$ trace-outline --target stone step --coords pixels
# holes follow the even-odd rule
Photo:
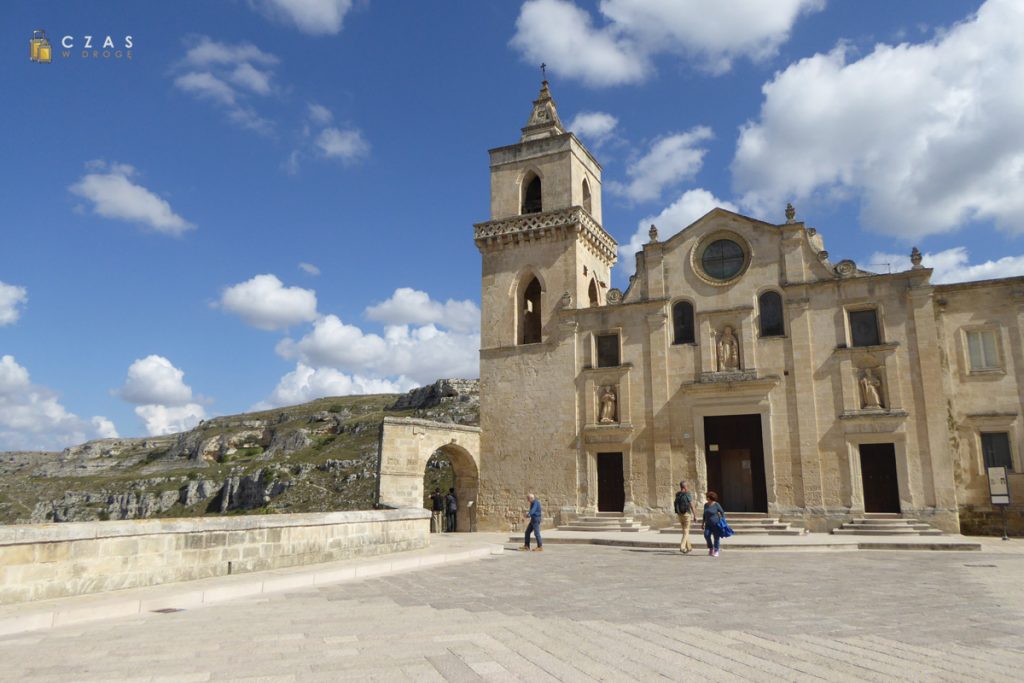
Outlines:
[[[588,532],[592,533],[599,532],[639,532],[649,530],[649,527],[643,525],[631,526],[592,527],[588,526],[567,525],[557,527],[557,531]]]
[[[933,536],[942,535],[942,531],[937,529],[931,529],[919,531],[909,528],[902,530],[896,529],[878,530],[850,528],[838,528],[833,530],[831,534],[840,535],[858,535],[881,536],[897,536],[901,535],[908,536],[912,535],[923,536]]]
[[[858,518],[847,522],[844,524],[854,525],[867,524],[881,526],[901,526],[907,524],[911,524],[924,523],[912,518],[888,519],[862,518]]]
[[[903,524],[899,525],[893,524],[880,524],[869,521],[852,524],[848,523],[843,525],[843,528],[869,530],[901,530],[905,528],[921,531],[927,530],[933,528],[929,525],[924,523]]]
[[[771,519],[767,513],[759,512],[735,512],[725,511],[725,515],[728,520],[748,520]],[[696,509],[699,515],[702,509],[695,505]]]
[[[845,522],[838,529],[833,529],[832,533],[842,535],[871,535],[875,536],[890,535],[908,535],[931,536],[942,535],[942,531],[933,527],[925,522],[912,518],[905,518],[896,513],[869,513],[861,517]]]

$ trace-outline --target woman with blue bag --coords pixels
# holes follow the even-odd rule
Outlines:
[[[706,502],[704,506],[702,524],[703,532],[709,551],[709,556],[718,557],[720,552],[720,538],[733,535],[733,531],[726,522],[723,508],[718,502],[718,495],[713,491],[708,491],[706,495]]]

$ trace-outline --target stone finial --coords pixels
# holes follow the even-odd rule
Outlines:
[[[795,209],[791,203],[787,203],[785,210],[785,215],[788,223],[794,223],[795,221],[796,213]]]
[[[572,296],[569,291],[565,291],[561,297],[561,304],[563,308],[567,308],[571,307],[572,303]]]
[[[658,231],[655,225],[653,223],[650,227],[648,234],[650,239],[650,243],[654,243],[658,242]]]
[[[919,269],[923,268],[922,264],[922,255],[919,249],[915,245],[912,249],[910,257],[913,269]]]

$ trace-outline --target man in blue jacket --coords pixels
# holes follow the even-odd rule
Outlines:
[[[530,506],[528,512],[524,517],[529,519],[524,538],[524,545],[520,550],[527,551],[531,550],[530,545],[530,539],[531,529],[536,539],[537,546],[533,551],[542,551],[543,547],[540,530],[542,519],[542,515],[541,504],[531,492],[526,496]]]

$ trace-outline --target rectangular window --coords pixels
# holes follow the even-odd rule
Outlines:
[[[1013,470],[1008,433],[1002,432],[997,433],[981,433],[982,450],[985,467],[1004,467],[1009,470]]]
[[[620,365],[619,339],[619,334],[605,334],[597,336],[596,341],[597,349],[598,367],[614,367]]]
[[[857,347],[877,345],[881,344],[878,325],[877,312],[874,308],[865,310],[849,311],[849,320],[851,335],[851,345]]]
[[[996,346],[996,339],[994,330],[979,330],[966,332],[971,371],[996,369],[1000,367]]]

